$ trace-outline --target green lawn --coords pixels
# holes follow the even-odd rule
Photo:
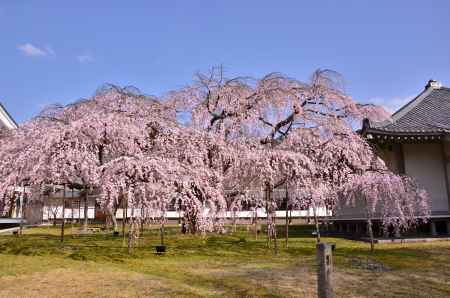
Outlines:
[[[276,256],[268,247],[263,236],[257,242],[251,233],[243,229],[233,235],[212,235],[202,236],[180,235],[177,227],[167,229],[166,243],[169,251],[164,255],[154,255],[154,246],[160,241],[157,230],[147,229],[142,240],[132,256],[128,255],[121,237],[113,237],[110,232],[90,235],[71,235],[70,224],[67,229],[64,244],[59,243],[59,228],[49,227],[28,229],[23,236],[0,235],[0,297],[146,297],[150,296],[165,297],[312,297],[316,295],[315,239],[308,237],[310,227],[293,226],[288,250],[284,250],[284,239],[280,239],[281,252]],[[334,238],[322,238],[326,242],[336,242],[335,261],[336,297],[450,297],[450,242],[443,242],[408,244],[378,244],[374,254],[369,253],[369,244]]]

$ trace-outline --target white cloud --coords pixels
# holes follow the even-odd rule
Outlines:
[[[55,54],[55,52],[51,46],[46,46],[45,49],[48,54],[54,56]]]
[[[85,55],[81,55],[77,56],[77,60],[81,63],[89,63],[94,61],[94,57],[91,55],[87,54]]]
[[[30,43],[26,43],[17,46],[17,49],[23,53],[24,55],[32,57],[40,57],[44,56],[55,55],[55,54],[54,50],[50,47],[48,46],[44,48],[40,48]]]
[[[367,103],[371,103],[383,106],[386,110],[392,113],[397,111],[400,108],[411,100],[414,96],[408,96],[402,97],[398,96],[396,97],[389,98],[375,97],[368,100],[367,99]]]

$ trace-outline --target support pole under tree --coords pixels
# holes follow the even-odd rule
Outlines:
[[[271,232],[270,215],[269,211],[268,196],[267,194],[268,192],[266,188],[266,194],[265,192],[266,200],[265,204],[266,216],[267,234],[267,247],[270,248],[271,242]]]
[[[24,209],[25,201],[25,186],[22,186],[22,192],[20,202],[20,215],[21,217],[20,222],[19,235],[21,236],[23,232],[23,222],[25,214],[25,207]]]
[[[144,229],[144,209],[142,201],[141,201],[140,218],[140,234],[143,235]]]
[[[255,207],[255,213],[254,224],[255,226],[254,225],[255,240],[258,240],[258,220],[257,207]]]
[[[135,230],[136,226],[135,224],[134,209],[134,198],[133,198],[131,214],[130,222],[130,226],[128,234],[128,250],[129,254],[132,254],[134,249],[136,237],[135,239],[135,234],[137,231]]]
[[[332,245],[328,243],[319,243],[316,245],[317,251],[318,275],[317,282],[318,298],[329,298],[333,297],[333,270]]]
[[[87,188],[85,188],[84,195],[84,217],[83,228],[84,232],[87,232],[88,226],[88,192]]]
[[[289,210],[288,205],[289,207],[288,191],[287,184],[286,182],[285,195],[286,205],[285,222],[285,248],[288,249],[289,233]]]
[[[61,232],[61,236],[60,241],[63,242],[64,240],[64,234],[65,216],[65,203],[66,189],[66,185],[65,183],[63,188],[62,205],[62,217]]]
[[[278,254],[279,249],[278,244],[277,238],[276,223],[276,211],[273,211],[272,214],[272,232],[274,240],[274,253],[277,254]]]
[[[164,237],[165,231],[164,222],[162,222],[160,228],[160,239],[161,243],[160,243],[163,247],[164,243]]]
[[[71,188],[71,201],[70,199],[71,205],[71,233],[73,238],[74,232],[73,228],[74,224],[74,208],[73,204],[74,196],[74,189],[72,185]]]
[[[81,201],[80,194],[79,192],[78,199],[78,224],[81,224]]]
[[[234,207],[232,212],[233,220],[233,233],[236,233],[236,210],[234,210]]]
[[[368,233],[370,238],[371,252],[375,251],[374,250],[374,240],[373,227],[371,218],[369,217],[367,221],[367,225]]]
[[[321,240],[320,229],[317,213],[316,206],[317,205],[313,204],[313,213],[315,225],[316,231],[317,243],[320,243]]]
[[[125,230],[126,226],[127,210],[127,204],[125,204],[125,201],[123,197],[122,202],[123,215],[122,224],[122,230],[123,242],[123,246],[125,246],[126,238]]]

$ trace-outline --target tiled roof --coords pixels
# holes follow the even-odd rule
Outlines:
[[[450,88],[442,87],[437,88],[430,88],[426,90],[410,102],[395,113],[393,115],[391,121],[387,121],[380,123],[368,123],[370,127],[365,127],[370,130],[380,131],[384,131],[388,133],[417,133],[421,134],[434,133],[450,133]]]

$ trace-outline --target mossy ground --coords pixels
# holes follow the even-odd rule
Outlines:
[[[154,254],[154,246],[159,243],[159,231],[148,226],[133,255],[128,254],[121,236],[115,238],[111,232],[102,232],[90,235],[72,235],[70,224],[66,229],[65,243],[59,242],[59,227],[44,227],[27,229],[21,237],[10,235],[0,235],[0,297],[202,297],[315,297],[316,293],[315,239],[311,237],[312,226],[291,226],[291,236],[288,249],[284,249],[284,239],[279,239],[280,251],[277,256],[267,247],[266,240],[262,235],[256,241],[254,235],[243,227],[232,235],[181,235],[178,227],[167,227],[166,243],[169,250],[163,255]],[[334,256],[336,297],[450,297],[450,242],[395,244],[378,244],[374,253],[370,253],[369,244],[336,238],[323,238],[323,242],[335,242],[337,247]]]

